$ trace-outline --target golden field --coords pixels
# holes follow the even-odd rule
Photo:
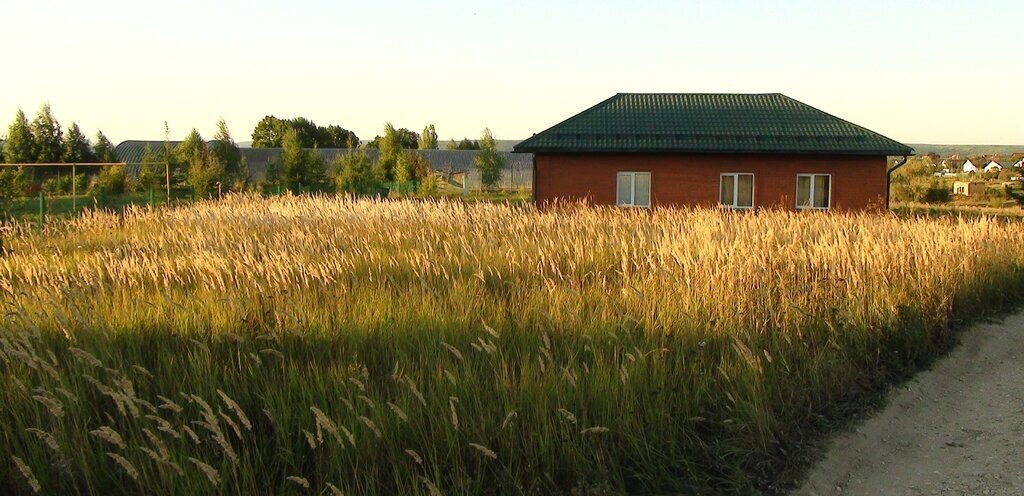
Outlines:
[[[0,492],[168,494],[589,494],[777,491],[785,488],[809,442],[877,398],[879,391],[949,348],[955,324],[1017,304],[1024,284],[1024,229],[1015,221],[905,218],[874,214],[742,213],[695,209],[626,210],[569,205],[550,210],[482,203],[352,200],[341,197],[236,197],[179,208],[90,214],[35,230],[23,225],[7,225],[0,265],[0,297],[5,311],[0,336],[0,370],[6,393],[0,408]]]

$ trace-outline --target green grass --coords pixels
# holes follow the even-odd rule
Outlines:
[[[170,210],[130,210],[123,216],[95,213],[41,231],[15,226],[0,260],[0,381],[7,385],[0,409],[0,493],[28,493],[33,479],[44,493],[133,494],[330,494],[333,486],[348,494],[698,494],[777,492],[796,476],[808,445],[876,399],[886,387],[942,354],[955,340],[951,327],[1017,303],[1024,288],[1024,233],[1019,224],[981,219],[902,218],[884,215],[761,213],[750,215],[710,210],[658,209],[651,211],[572,207],[546,211],[511,204],[410,201],[363,201],[287,196],[233,198]]]
[[[137,192],[118,195],[107,195],[101,196],[94,193],[73,197],[69,195],[45,195],[45,215],[47,219],[58,219],[80,214],[86,210],[105,209],[120,212],[130,206],[143,206],[150,205],[150,197],[148,192]],[[13,200],[7,210],[7,215],[13,219],[38,223],[40,211],[40,200],[38,196],[33,198],[20,198]],[[173,189],[171,196],[171,203],[176,205],[193,201],[190,190],[184,189]],[[165,206],[167,202],[166,191],[155,191],[153,197],[153,206]]]

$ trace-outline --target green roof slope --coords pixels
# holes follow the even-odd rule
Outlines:
[[[517,152],[643,152],[826,154],[873,155],[911,155],[913,148],[780,94],[660,94],[620,93],[520,143],[513,150]]]

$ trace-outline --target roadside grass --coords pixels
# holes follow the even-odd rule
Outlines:
[[[1024,208],[1012,204],[1007,206],[999,207],[992,207],[981,205],[949,204],[932,204],[911,202],[895,203],[892,210],[899,215],[912,216],[955,217],[980,218],[984,217],[993,218],[1008,218],[1018,220],[1024,218]]]
[[[0,263],[0,377],[6,390],[0,413],[0,493],[193,494],[551,494],[747,493],[780,489],[809,440],[877,397],[879,391],[946,350],[955,338],[950,326],[1017,303],[1024,288],[1024,229],[1016,222],[858,214],[741,213],[699,209],[624,210],[570,205],[544,211],[520,205],[439,201],[382,201],[288,195],[268,198],[244,196],[170,209],[128,208],[123,214],[92,212],[39,229],[9,224]]]

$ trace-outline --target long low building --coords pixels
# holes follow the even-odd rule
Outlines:
[[[460,185],[469,190],[475,190],[482,187],[479,173],[474,165],[474,159],[479,151],[475,150],[412,150],[426,158],[433,170],[442,174],[450,181]],[[504,152],[497,152],[505,159],[506,167],[497,186],[504,189],[512,189],[531,188],[533,183],[532,154]],[[134,177],[141,167],[144,150],[148,144],[152,150],[161,150],[166,144],[162,141],[149,141],[134,140],[121,142],[114,150],[119,160],[128,163],[128,173]],[[280,159],[282,152],[281,148],[238,148],[246,161],[250,175],[255,181],[264,176],[270,163]],[[328,165],[339,156],[353,153],[360,150],[343,148],[307,149],[319,152]],[[362,149],[367,153],[371,160],[376,161],[379,153],[378,149]],[[171,141],[167,143],[172,149],[180,145],[181,141]]]

